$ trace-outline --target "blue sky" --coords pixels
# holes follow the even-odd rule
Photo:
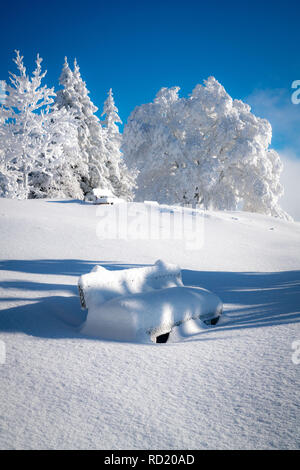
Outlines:
[[[71,62],[76,56],[94,103],[101,109],[108,90],[112,86],[121,117],[125,122],[135,106],[152,100],[162,86],[180,86],[182,96],[189,94],[196,85],[212,74],[221,82],[232,97],[242,99],[250,103],[257,115],[268,118],[273,126],[273,146],[293,159],[300,159],[299,136],[300,106],[291,103],[292,82],[300,78],[300,5],[298,1],[254,0],[232,1],[217,0],[213,2],[189,0],[141,1],[80,1],[53,0],[49,2],[17,0],[12,4],[2,2],[0,37],[1,48],[0,67],[0,79],[7,79],[8,70],[15,70],[12,61],[14,48],[21,50],[30,71],[37,52],[43,57],[48,73],[46,81],[49,86],[58,86],[58,80],[65,54]]]

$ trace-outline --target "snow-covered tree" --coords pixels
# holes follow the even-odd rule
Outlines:
[[[92,189],[98,187],[105,189],[113,190],[112,186],[109,180],[109,171],[106,164],[105,139],[103,130],[99,118],[95,115],[97,108],[91,101],[86,85],[81,76],[79,67],[76,61],[74,63],[74,71],[71,70],[66,58],[60,78],[60,83],[63,88],[57,92],[57,104],[60,109],[65,108],[73,113],[77,122],[78,136],[81,158],[87,164],[88,170],[87,174],[83,175],[81,183],[84,193],[88,193]]]
[[[0,191],[2,196],[23,198],[52,196],[65,194],[63,188],[66,180],[70,179],[70,192],[74,196],[82,195],[78,182],[71,172],[71,167],[74,162],[66,160],[67,152],[72,153],[74,159],[78,154],[77,131],[74,119],[66,110],[58,110],[53,104],[55,95],[54,89],[41,84],[47,72],[42,72],[41,64],[42,60],[38,55],[36,61],[36,67],[31,77],[26,72],[22,57],[18,50],[14,60],[19,74],[10,73],[10,83],[5,86],[5,99],[0,106],[0,133],[1,137],[0,158],[0,170],[1,174],[0,183]],[[61,175],[61,187],[58,180]]]
[[[129,200],[133,200],[133,188],[135,188],[135,181],[137,174],[135,171],[131,172],[130,173],[124,162],[121,150],[122,138],[117,123],[123,124],[118,114],[118,109],[115,105],[112,90],[111,88],[108,93],[108,97],[104,103],[103,111],[101,116],[105,116],[104,124],[105,142],[105,146],[107,157],[107,165],[109,169],[109,178],[114,189],[114,193],[119,197]]]
[[[67,59],[65,61],[59,83],[64,87],[58,91],[56,100],[59,108],[64,107],[73,112],[76,118],[78,129],[78,138],[81,156],[88,166],[88,174],[83,176],[81,183],[85,195],[95,188],[109,190],[117,196],[132,199],[132,194],[133,180],[121,159],[120,147],[121,137],[119,130],[115,123],[121,121],[117,114],[117,109],[114,104],[112,95],[111,93],[105,104],[104,112],[106,116],[104,123],[107,127],[103,127],[99,119],[95,114],[98,110],[91,100],[86,85],[81,76],[79,67],[75,59],[73,72],[69,66]]]
[[[108,93],[108,98],[105,100],[102,115],[100,116],[105,116],[104,124],[108,131],[114,134],[118,135],[119,133],[119,129],[117,125],[115,124],[119,123],[122,124],[122,122],[118,114],[118,109],[115,105],[114,99],[113,96],[112,89],[110,89]]]
[[[282,217],[288,217],[277,204],[282,194],[282,187],[279,181],[282,166],[279,155],[269,147],[272,135],[271,126],[267,120],[259,118],[252,114],[249,106],[241,101],[232,99],[226,92],[222,85],[214,78],[210,77],[203,86],[197,85],[189,98],[178,98],[179,87],[161,89],[153,103],[145,104],[136,108],[130,116],[123,135],[123,149],[126,163],[130,169],[136,168],[140,171],[137,182],[138,186],[137,196],[138,200],[153,199],[167,203],[181,203],[198,204],[207,209],[234,210],[239,207],[249,211]]]
[[[49,115],[50,121],[48,127],[48,137],[51,138],[52,145],[56,146],[55,158],[42,163],[41,168],[37,165],[30,173],[30,178],[31,188],[30,197],[48,197],[52,198],[63,197],[61,198],[70,197],[80,199],[84,198],[80,183],[81,173],[88,170],[81,160],[77,137],[77,127],[74,121],[74,117],[65,109],[58,110],[55,105]]]

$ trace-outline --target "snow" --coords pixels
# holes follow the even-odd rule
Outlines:
[[[79,287],[82,297],[82,306],[88,309],[87,319],[81,330],[85,334],[102,338],[142,342],[156,342],[156,337],[170,332],[174,327],[192,319],[208,320],[219,316],[222,312],[222,303],[219,298],[209,291],[195,287],[191,288],[182,285],[181,272],[178,266],[158,260],[153,266],[149,267],[110,271],[100,266],[96,266],[91,273],[80,276]]]
[[[107,198],[114,197],[114,195],[111,190],[108,189],[94,188],[92,192],[95,197],[100,198]]]
[[[80,277],[79,282],[80,288],[84,291],[85,303],[89,307],[93,304],[101,304],[113,298],[122,296],[128,293],[133,294],[137,294],[143,292],[151,292],[155,289],[168,288],[178,286],[182,286],[181,274],[179,266],[167,264],[159,259],[153,266],[140,268],[134,268],[122,270],[110,271],[101,266],[95,266],[91,272]]]
[[[0,448],[31,449],[243,449],[297,449],[300,441],[299,412],[300,368],[292,359],[295,342],[300,340],[299,313],[300,287],[300,224],[243,212],[196,212],[204,222],[204,239],[200,249],[188,250],[184,240],[106,239],[95,236],[100,222],[99,210],[114,216],[115,206],[95,206],[72,200],[16,200],[0,199],[0,269],[0,341],[5,344],[6,362],[0,366]],[[167,344],[144,344],[95,339],[81,333],[80,328],[87,316],[81,309],[77,289],[78,278],[98,264],[110,270],[150,266],[159,258],[182,267],[183,284],[208,289],[216,293],[224,303],[224,312],[217,327],[207,327],[193,319],[176,328]],[[137,216],[145,214],[147,204],[131,204]],[[160,216],[173,208],[153,207]],[[161,216],[156,222],[162,227],[166,220]]]

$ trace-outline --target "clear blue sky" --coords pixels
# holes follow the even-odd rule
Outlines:
[[[254,0],[227,1],[219,0],[212,2],[198,0],[136,1],[65,1],[34,1],[3,2],[0,11],[1,18],[0,39],[1,46],[0,69],[0,79],[7,79],[8,70],[14,70],[12,59],[14,49],[19,49],[25,57],[26,64],[30,70],[37,52],[43,57],[48,72],[46,83],[56,88],[65,54],[71,62],[76,57],[94,103],[101,108],[108,89],[112,86],[121,117],[125,122],[135,106],[152,100],[162,86],[180,86],[182,95],[190,93],[195,85],[213,74],[234,98],[246,99],[254,105],[254,110],[272,120],[274,99],[278,101],[275,105],[282,113],[300,114],[300,104],[297,111],[290,101],[292,81],[300,78],[300,5],[298,1]],[[280,129],[281,114],[274,124],[274,143],[278,148],[287,146],[287,139],[292,138]],[[266,95],[267,109],[264,108],[264,94],[258,95],[262,89]],[[270,109],[270,92],[273,97]]]

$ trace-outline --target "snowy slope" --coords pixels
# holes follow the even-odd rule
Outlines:
[[[22,201],[0,199],[0,339],[6,345],[6,363],[0,366],[0,448],[86,448],[117,449],[142,448],[146,449],[259,448],[300,448],[299,410],[300,366],[292,362],[292,343],[300,338],[300,225],[254,214],[210,212],[196,214],[203,222],[203,244],[197,249],[189,249],[184,240],[148,240],[133,240],[103,239],[98,237],[104,222],[113,225],[116,208],[94,206],[71,201],[28,200]],[[80,309],[76,286],[79,276],[90,271],[96,263],[111,269],[149,265],[160,259],[182,266],[184,284],[207,288],[215,292],[224,302],[225,312],[219,326],[210,328],[194,321],[188,322],[173,332],[170,343],[149,345],[106,341],[82,336],[80,326],[85,319],[85,312]],[[145,219],[149,206],[142,204],[130,204],[137,218]],[[158,215],[176,212],[176,208],[153,206]],[[187,208],[188,218],[196,216]],[[164,220],[158,218],[157,224],[164,225]]]

